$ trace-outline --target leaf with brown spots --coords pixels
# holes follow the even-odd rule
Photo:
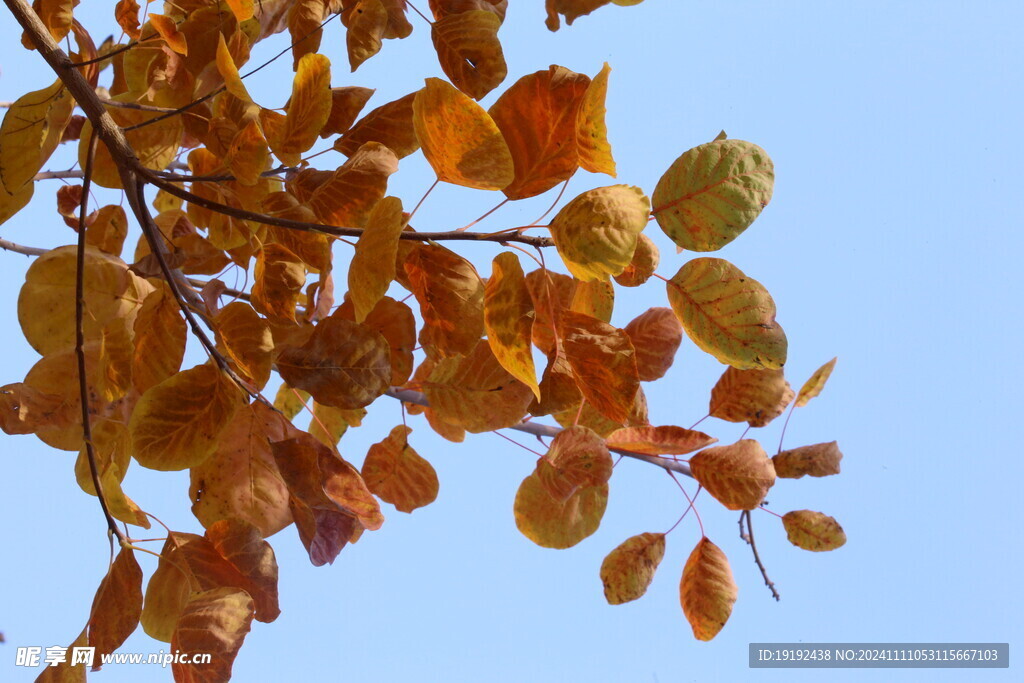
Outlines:
[[[708,642],[719,633],[729,618],[738,593],[728,561],[721,549],[704,536],[691,553],[685,565],[680,583],[680,600],[684,613],[692,628],[695,638]]]
[[[664,556],[665,548],[665,535],[661,533],[644,533],[629,538],[609,553],[602,562],[600,573],[606,599],[611,605],[622,604],[635,600],[643,596],[653,579],[656,570]]]
[[[772,463],[758,442],[746,438],[731,445],[707,448],[690,458],[690,465],[695,479],[715,498],[730,510],[752,510],[761,504],[776,478]]]
[[[395,427],[384,440],[370,447],[362,468],[362,475],[369,489],[383,500],[392,504],[400,511],[409,513],[434,501],[438,495],[439,485],[435,469],[408,444],[408,436],[412,430],[404,425]]]
[[[740,370],[733,367],[728,367],[712,390],[709,411],[711,416],[732,422],[746,422],[752,427],[763,427],[782,414],[792,401],[795,394],[783,375],[783,370]]]
[[[800,478],[806,475],[820,477],[839,474],[842,455],[835,440],[831,442],[822,443],[790,449],[779,453],[772,458],[775,470],[776,476],[786,478]]]

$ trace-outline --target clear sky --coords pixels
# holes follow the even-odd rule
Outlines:
[[[785,438],[788,447],[837,439],[845,456],[840,477],[780,482],[768,497],[773,511],[811,508],[837,517],[850,539],[833,553],[808,553],[788,544],[778,519],[763,512],[753,516],[759,549],[783,601],[773,602],[736,527],[736,516],[702,493],[699,506],[708,535],[729,555],[740,596],[727,627],[710,644],[695,641],[678,605],[678,576],[700,533],[691,517],[668,537],[668,552],[646,597],[613,608],[604,602],[597,570],[605,554],[632,534],[667,530],[685,507],[680,491],[659,469],[633,461],[617,466],[602,529],[569,551],[539,549],[516,531],[511,501],[536,457],[492,435],[472,436],[458,446],[439,439],[421,418],[410,418],[412,444],[440,473],[438,502],[409,516],[385,505],[386,524],[343,551],[333,566],[312,568],[292,527],[271,538],[281,569],[281,616],[274,624],[255,624],[233,668],[238,681],[328,679],[472,681],[1011,680],[1012,671],[753,671],[746,668],[749,642],[1011,642],[1011,657],[1022,635],[1020,449],[1013,431],[1020,420],[1021,373],[1017,347],[1024,331],[1019,261],[1022,250],[1021,135],[1024,6],[1016,2],[645,2],[633,8],[606,7],[553,35],[544,28],[541,3],[513,1],[501,33],[510,79],[558,64],[591,75],[611,63],[608,123],[619,179],[578,173],[567,196],[616,181],[639,185],[649,193],[674,158],[720,132],[762,145],[774,159],[777,180],[773,200],[750,230],[719,252],[772,292],[791,344],[786,376],[797,388],[823,361],[840,358],[824,394],[794,415]],[[48,449],[33,437],[0,436],[5,463],[0,485],[3,556],[0,596],[0,679],[29,680],[39,671],[13,668],[17,645],[66,645],[80,632],[108,558],[99,505],[73,482],[73,454]],[[411,16],[416,31],[349,75],[341,26],[326,30],[324,53],[334,62],[334,84],[378,87],[371,108],[419,88],[424,77],[441,76],[424,22]],[[707,396],[724,367],[685,340],[670,374],[646,388],[653,423],[689,426],[707,412]],[[187,474],[152,473],[135,466],[125,482],[128,494],[177,530],[200,530],[188,507]],[[0,252],[3,383],[20,381],[36,358],[16,327],[16,299],[29,259]],[[38,56],[22,50],[14,21],[0,20],[0,101],[53,82]],[[0,228],[0,236],[35,247],[71,243],[72,235],[53,211],[56,182],[39,186],[33,207]],[[419,229],[455,228],[496,204],[493,194],[441,186],[416,217]],[[340,452],[355,463],[402,418],[397,404],[382,397],[364,424],[344,437]],[[667,305],[663,286],[655,282],[620,294],[612,323],[622,326],[647,307]],[[433,180],[420,154],[404,160],[390,190],[412,205]],[[287,58],[249,86],[263,106],[283,106],[291,77]],[[537,217],[554,194],[501,210],[482,227],[495,230]],[[97,677],[101,681],[170,680],[158,667],[107,666]],[[661,274],[670,277],[685,261],[653,223],[647,231],[662,249]],[[111,3],[78,11],[99,42],[106,34]],[[743,427],[711,419],[701,426],[725,444],[739,437]],[[167,648],[138,630],[121,651],[150,652]],[[752,434],[774,453],[782,420]],[[469,253],[485,276],[497,248],[481,246]],[[327,168],[343,161],[334,153],[318,158]],[[50,161],[52,170],[70,166],[66,155]]]

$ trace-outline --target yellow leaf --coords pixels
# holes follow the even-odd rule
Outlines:
[[[604,586],[604,594],[609,604],[623,604],[637,599],[643,596],[653,579],[654,574],[665,554],[665,535],[661,533],[643,533],[630,538],[618,546],[605,557],[600,570],[600,576]]]
[[[608,482],[612,474],[613,462],[605,441],[597,433],[585,426],[571,426],[559,432],[552,441],[546,454],[538,461],[537,474],[543,486],[552,496],[563,500],[582,488],[602,485]]]
[[[565,311],[561,319],[561,331],[565,354],[583,396],[596,410],[609,419],[622,425],[627,421],[639,387],[639,382],[634,349],[626,333],[608,324],[581,314]]]
[[[513,160],[508,147],[497,125],[485,110],[468,97],[441,79],[427,78],[425,87],[417,94],[413,103],[413,121],[424,155],[434,170],[439,180],[467,187],[486,190],[501,190],[513,180]]]
[[[148,19],[150,24],[156,31],[164,41],[169,48],[176,53],[183,55],[188,55],[188,45],[185,37],[179,30],[174,20],[167,16],[154,13],[148,13]]]
[[[303,152],[307,151],[316,141],[331,111],[332,101],[330,86],[330,61],[321,54],[306,54],[299,61],[294,80],[292,92],[283,126],[263,129],[274,153],[284,164],[297,165]],[[261,119],[267,118],[263,109]]]
[[[79,0],[33,0],[32,8],[48,31],[53,40],[58,43],[64,39],[71,30],[73,23],[73,9],[79,4]],[[22,36],[22,44],[27,49],[34,50],[34,44],[25,32]]]
[[[253,104],[252,99],[243,81],[229,49],[223,34],[218,33],[218,43],[216,55],[216,66],[224,81],[226,91],[246,104]]]
[[[326,138],[331,135],[346,133],[352,126],[361,110],[375,91],[371,89],[357,86],[331,88],[332,102],[331,111],[325,124],[320,132],[320,138]]]
[[[543,353],[550,356],[555,347],[562,312],[570,308],[574,295],[577,281],[568,276],[543,269],[538,269],[526,275],[526,283],[533,301],[536,317],[533,327],[533,342]]]
[[[577,119],[590,79],[586,76],[559,66],[552,66],[548,69],[522,77],[499,97],[489,111],[508,145],[514,163],[515,179],[502,190],[512,200],[537,196],[571,177],[578,168],[578,153],[576,141]]]
[[[391,374],[389,345],[377,331],[334,315],[317,324],[310,338],[303,346],[286,348],[277,356],[276,365],[279,373],[290,386],[308,391],[316,401],[325,405],[346,409],[362,408],[386,391]]]
[[[614,276],[615,282],[624,287],[637,287],[643,284],[654,274],[660,261],[660,254],[654,242],[642,232],[638,238],[637,245],[629,265],[618,275]]]
[[[560,255],[571,273],[581,281],[605,279],[610,275],[620,275],[631,262],[637,244],[638,236],[647,224],[650,206],[649,201],[640,188],[623,185],[615,185],[590,190],[578,196],[561,209],[550,224],[551,235]]]
[[[386,197],[375,206],[357,243],[348,274],[349,295],[353,302],[356,322],[362,323],[386,293],[389,286],[394,277],[399,237],[406,223],[400,198]]]
[[[471,10],[464,12],[443,16],[432,24],[431,36],[442,69],[456,87],[474,99],[479,100],[501,83],[507,74],[507,67],[497,33],[503,20],[494,13],[486,10]]]
[[[615,430],[605,438],[608,447],[652,455],[679,455],[686,454],[705,447],[717,441],[717,439],[701,432],[674,426],[646,426],[642,427],[629,427]]]
[[[560,347],[548,354],[548,362],[539,385],[541,395],[541,399],[532,403],[529,409],[532,415],[537,416],[563,412],[577,411],[582,400],[582,396],[565,355]]]
[[[107,506],[112,516],[119,521],[149,529],[151,525],[148,516],[123,491],[122,482],[130,463],[130,442],[127,427],[119,421],[106,419],[93,423],[91,431],[94,457]],[[75,464],[75,474],[78,485],[89,495],[96,495],[86,448],[82,447]]]
[[[24,186],[29,183],[56,148],[71,117],[75,102],[59,78],[49,87],[28,93],[19,98],[6,110],[0,129],[0,183],[11,198],[3,203],[13,207],[23,199],[22,206],[31,196],[32,190],[25,191]],[[4,219],[18,210],[9,208],[0,212],[0,216]]]
[[[691,553],[684,567],[680,585],[680,599],[683,610],[696,638],[703,641],[710,641],[721,631],[729,617],[738,595],[738,591],[727,559],[721,549],[704,536]]]
[[[578,114],[576,135],[580,167],[593,173],[605,173],[613,177],[617,174],[610,144],[607,138],[607,128],[605,122],[606,109],[605,105],[610,67],[606,62],[601,70],[588,85]]]
[[[732,422],[746,422],[752,427],[764,427],[781,414],[793,399],[794,393],[783,375],[783,370],[739,370],[733,367],[728,367],[712,390],[709,411],[711,416]]]
[[[129,422],[134,457],[144,467],[160,470],[180,470],[200,464],[212,454],[218,445],[221,435],[235,413],[243,404],[241,391],[214,365],[202,365],[178,373],[146,391],[139,400]]]
[[[730,445],[708,448],[691,457],[690,464],[694,478],[715,498],[730,510],[751,510],[759,506],[776,480],[772,463],[758,442],[750,439],[744,439]]]
[[[254,282],[251,293],[251,300],[254,308],[265,315],[284,321],[295,322],[295,310],[306,279],[305,269],[297,256],[279,244],[267,244],[258,252],[254,272]]]
[[[75,303],[77,260],[77,246],[64,246],[52,250],[38,257],[29,268],[18,301],[18,318],[27,341],[42,355],[75,346]],[[99,340],[106,325],[131,326],[141,307],[143,299],[153,288],[149,283],[130,272],[123,260],[87,246],[84,259],[85,311],[83,326],[86,341]]]
[[[347,47],[352,72],[355,72],[362,63],[377,53],[381,48],[383,38],[388,26],[388,13],[380,0],[358,0],[342,11],[342,20],[347,28]]]
[[[418,246],[405,262],[405,269],[420,308],[424,323],[420,335],[420,341],[429,356],[442,357],[470,354],[485,331],[483,310],[484,286],[472,263],[451,251],[436,245],[425,244]]]
[[[128,228],[127,217],[123,207],[116,205],[107,205],[92,214],[92,223],[88,225],[86,233],[86,244],[92,246],[115,257],[119,257],[122,251]]]
[[[682,327],[670,308],[659,307],[649,309],[629,323],[624,330],[635,348],[639,380],[644,381],[651,381],[659,379],[665,375],[674,362],[674,358],[682,339]]]
[[[531,347],[532,330],[535,318],[533,305],[518,258],[512,252],[503,252],[493,260],[492,273],[485,286],[484,297],[484,321],[488,341],[496,359],[511,375],[531,388],[537,400],[541,400],[541,393],[537,382]]]
[[[177,156],[183,137],[184,128],[181,117],[173,116],[139,128],[125,131],[125,137],[138,157],[140,165],[150,169],[165,169]],[[93,164],[93,184],[112,189],[122,189],[120,171],[104,144],[97,144]],[[164,114],[156,112],[134,110],[108,105],[107,111],[120,127],[126,128],[145,123]],[[173,105],[180,106],[174,99],[168,102],[161,100],[146,101],[137,94],[125,92],[111,97],[115,102],[147,104],[159,106]],[[87,120],[83,127],[78,148],[78,162],[84,169],[88,155],[89,141],[93,131],[92,123]]]
[[[0,181],[0,226],[16,214],[29,203],[34,193],[34,183],[31,182],[24,185],[18,190],[11,192]]]
[[[89,619],[89,646],[96,648],[94,672],[98,667],[102,657],[116,651],[138,626],[143,604],[142,582],[143,574],[130,548],[122,548],[102,581],[95,595]]]
[[[176,681],[229,681],[234,660],[250,628],[253,617],[253,599],[243,590],[225,587],[217,588],[192,595],[184,607],[170,640],[170,646],[177,651],[195,653],[209,653],[212,661],[208,664],[172,663],[172,671]]]
[[[548,492],[535,472],[524,479],[517,492],[514,505],[514,514],[517,527],[524,536],[542,547],[562,549],[572,547],[595,532],[599,526],[607,505],[608,483],[581,488],[564,500],[554,497]]]
[[[740,369],[779,369],[786,363],[787,341],[784,331],[775,320],[775,303],[765,288],[726,260],[703,257],[691,260],[683,266],[667,285],[669,302],[687,333],[697,346],[724,363]]]
[[[801,389],[797,397],[796,402],[796,407],[803,407],[812,399],[819,395],[829,378],[838,359],[834,358],[822,366],[807,380]]]
[[[803,549],[818,552],[834,550],[846,544],[846,535],[839,523],[833,518],[822,513],[809,510],[800,510],[786,513],[782,518],[788,539],[791,543]]]
[[[274,346],[271,330],[265,319],[261,318],[251,306],[241,301],[234,301],[220,309],[213,318],[213,324],[218,342],[222,345],[228,358],[235,363],[237,369],[242,376],[251,380],[257,388],[262,389],[269,380]]]
[[[576,281],[570,310],[579,313],[595,318],[604,322],[610,322],[614,306],[614,288],[610,281],[605,280]]]
[[[302,57],[308,54],[317,52],[320,46],[323,31],[320,25],[327,18],[328,6],[327,0],[296,0],[288,4],[287,25],[291,38],[293,58],[293,69],[297,69]],[[266,20],[261,17],[261,23]]]
[[[836,441],[800,447],[780,452],[772,458],[776,476],[784,478],[800,478],[806,475],[820,477],[839,474],[842,455]]]
[[[312,410],[313,414],[309,423],[308,432],[323,444],[331,448],[335,448],[342,437],[349,427],[358,427],[367,413],[365,408],[348,410],[327,406],[314,402]]]
[[[182,316],[176,300],[166,284],[162,283],[144,299],[135,319],[134,332],[134,353],[132,357],[132,378],[135,388],[141,393],[169,378],[179,370],[184,356],[188,335],[186,323]]]
[[[240,22],[253,18],[255,11],[255,0],[225,0],[237,20]]]
[[[282,384],[277,391],[273,404],[275,409],[279,411],[289,420],[293,419],[303,408],[304,402],[310,398],[309,393],[299,389],[294,389],[286,384]]]
[[[765,151],[756,145],[740,140],[720,140],[701,145],[686,152],[673,163],[659,181],[653,194],[654,213],[661,229],[681,248],[701,252],[718,250],[733,240],[753,222],[771,199],[774,183],[773,164]]]
[[[385,501],[393,504],[400,511],[409,513],[434,501],[438,495],[439,485],[435,469],[408,444],[408,436],[412,430],[404,425],[395,427],[384,440],[370,447],[362,468],[362,475],[370,491]]]
[[[413,153],[420,148],[413,121],[413,103],[418,93],[413,92],[397,100],[385,104],[371,111],[357,122],[334,143],[333,148],[347,156],[352,156],[366,142],[378,142],[389,148],[400,159]]]
[[[227,152],[225,163],[241,185],[254,185],[261,180],[261,174],[269,169],[269,163],[270,159],[268,145],[256,120],[251,120],[236,134]]]
[[[385,196],[388,177],[398,169],[398,160],[394,152],[382,144],[375,142],[366,142],[346,162],[317,186],[308,202],[318,219],[327,224],[345,227],[364,227],[374,206]]]
[[[589,401],[582,402],[582,409],[577,406],[566,411],[552,414],[554,418],[564,429],[576,425],[588,427],[604,438],[619,429],[625,427],[634,427],[649,426],[648,409],[646,398],[642,387],[638,387],[637,391],[631,403],[628,416],[624,421],[618,421],[612,420],[598,411]]]
[[[289,492],[279,472],[270,447],[269,436],[262,420],[258,419],[253,406],[245,406],[238,410],[225,428],[215,451],[206,461],[190,469],[190,496],[193,502],[192,512],[207,529],[220,520],[231,519],[244,520],[258,529],[263,537],[270,537],[293,522],[289,506]]]
[[[13,383],[0,387],[0,426],[6,434],[28,434],[49,426],[69,426],[75,423],[76,417],[80,421],[80,411],[76,416],[64,397],[44,392],[23,383]]]

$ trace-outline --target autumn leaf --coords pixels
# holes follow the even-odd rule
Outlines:
[[[413,104],[418,91],[376,108],[363,117],[357,122],[334,143],[333,148],[347,156],[352,156],[366,142],[377,142],[389,147],[400,160],[421,148],[413,121]]]
[[[639,380],[644,381],[651,381],[659,379],[665,375],[674,362],[675,355],[682,340],[682,329],[678,320],[670,308],[659,307],[649,309],[630,322],[624,329],[635,349]]]
[[[534,308],[521,266],[517,257],[512,252],[502,252],[492,262],[492,273],[485,286],[484,297],[484,321],[488,341],[496,359],[511,375],[531,388],[537,400],[542,399],[537,381],[531,347],[532,330],[535,318]]]
[[[565,500],[554,497],[548,492],[535,472],[524,479],[517,492],[514,505],[515,521],[520,532],[529,539],[542,547],[562,549],[572,547],[595,532],[599,526],[607,505],[608,483],[579,489]]]
[[[169,378],[179,370],[184,356],[187,339],[187,327],[176,300],[166,284],[162,284],[146,296],[135,318],[131,375],[133,384],[140,393]]]
[[[834,358],[822,366],[805,382],[797,396],[795,403],[797,407],[803,407],[812,399],[819,395],[829,378],[838,359]]]
[[[193,594],[182,612],[170,641],[170,647],[178,651],[194,653],[207,653],[212,656],[209,664],[179,663],[175,662],[171,665],[175,680],[189,683],[214,680],[225,681],[229,679],[234,660],[251,626],[253,615],[253,600],[245,591],[224,587]]]
[[[413,350],[416,345],[416,322],[412,311],[408,305],[388,297],[383,297],[376,305],[363,322],[364,326],[381,334],[388,343],[390,350],[391,373],[390,386],[401,386],[407,381],[412,373],[414,361]],[[349,299],[336,310],[335,315],[354,321],[354,307]]]
[[[597,319],[603,322],[610,322],[614,307],[614,288],[610,281],[606,280],[576,281],[569,310]]]
[[[273,403],[274,408],[281,413],[289,420],[293,419],[303,408],[304,402],[310,398],[309,393],[299,389],[295,389],[283,383],[279,388],[275,396]]]
[[[577,281],[571,277],[541,268],[528,273],[525,279],[536,313],[533,328],[533,343],[545,354],[550,356],[555,346],[562,312],[570,308],[574,294]]]
[[[138,401],[129,424],[134,458],[145,467],[158,470],[179,470],[199,465],[209,457],[217,447],[221,434],[235,413],[243,404],[241,391],[215,365],[201,365],[178,373],[147,390]]]
[[[834,550],[846,544],[846,535],[839,523],[833,518],[822,513],[809,510],[800,510],[786,513],[782,519],[789,541],[800,548],[811,551],[818,552]]]
[[[314,402],[311,419],[307,431],[318,440],[329,447],[335,448],[342,437],[349,427],[359,426],[367,413],[365,408],[348,410],[327,406]]]
[[[79,0],[34,0],[32,8],[54,41],[58,43],[64,39],[71,30],[73,22],[73,9],[79,4]],[[27,49],[34,49],[34,45],[25,32],[22,36],[22,44]]]
[[[484,285],[472,264],[464,258],[445,248],[434,245],[420,245],[407,258],[404,266],[424,321],[419,340],[429,356],[444,357],[469,354],[484,332]]]
[[[386,502],[392,503],[400,511],[409,513],[434,501],[438,495],[439,485],[435,469],[408,444],[408,436],[412,430],[405,425],[395,426],[384,440],[371,446],[362,467],[362,475],[369,490]]]
[[[322,139],[335,134],[343,134],[349,131],[360,112],[375,91],[369,88],[354,86],[331,88],[331,111],[319,134]]]
[[[649,201],[640,188],[623,185],[615,185],[590,190],[578,196],[561,209],[550,224],[551,234],[560,255],[571,273],[581,281],[604,279],[610,275],[618,275],[630,264],[637,242],[638,236],[647,224],[650,206]]]
[[[274,345],[271,330],[265,319],[261,318],[249,304],[239,301],[234,301],[221,308],[213,318],[214,326],[218,342],[222,345],[228,358],[233,361],[238,371],[258,388],[262,389],[269,381]]]
[[[674,162],[658,182],[653,197],[654,213],[660,227],[680,248],[701,252],[718,250],[733,240],[753,222],[771,199],[774,183],[773,163],[763,149],[749,142],[728,139],[710,142],[687,151]]]
[[[71,664],[71,658],[65,657],[64,661],[44,667],[39,676],[35,679],[35,683],[85,683],[86,679],[86,668],[85,663]],[[84,648],[88,646],[87,632],[88,626],[86,626],[75,640],[68,646],[67,650],[73,652],[75,648]]]
[[[513,160],[507,144],[495,122],[485,110],[464,94],[440,79],[427,78],[425,87],[417,94],[413,103],[413,120],[416,134],[427,160],[441,181],[481,190],[501,190],[513,180]]]
[[[680,584],[680,600],[685,615],[697,639],[707,641],[713,639],[722,629],[730,615],[738,593],[728,561],[721,549],[704,536],[691,553],[685,565]]]
[[[748,277],[730,263],[721,259],[704,257],[691,260],[685,264],[667,284],[669,302],[687,333],[697,346],[724,363],[740,369],[779,369],[786,363],[787,341],[784,331],[775,320],[775,304],[767,290],[758,282]]]
[[[302,154],[314,144],[330,113],[332,104],[330,85],[330,61],[321,54],[306,54],[299,60],[285,119],[283,124],[267,126],[272,117],[263,110],[260,115],[269,144],[275,155],[285,164],[297,165]]]
[[[224,86],[229,93],[245,103],[252,104],[252,99],[242,79],[223,34],[218,33],[218,43],[215,62],[218,71],[224,80]]]
[[[708,448],[694,455],[689,461],[694,478],[715,498],[730,510],[752,510],[761,504],[776,478],[772,463],[758,442],[750,439],[744,439],[730,445]]]
[[[606,62],[601,71],[591,81],[587,87],[577,115],[577,125],[576,138],[579,160],[579,166],[585,170],[596,173],[604,173],[615,178],[616,166],[607,136],[605,99],[607,95],[608,79],[611,69]]]
[[[303,346],[284,349],[277,357],[276,366],[283,379],[291,386],[309,392],[318,403],[345,409],[362,408],[386,391],[391,374],[389,345],[380,334],[366,327],[334,315],[318,323],[309,339]]]
[[[608,324],[581,314],[565,311],[561,318],[561,333],[566,357],[584,398],[606,417],[621,424],[627,422],[639,385],[634,349],[626,333]]]
[[[538,463],[537,472],[543,486],[553,497],[566,498],[582,488],[597,486],[608,482],[612,474],[613,462],[604,440],[592,430],[584,426],[571,426],[559,432],[552,441],[547,452]]]
[[[399,237],[406,223],[401,200],[393,197],[385,197],[372,209],[363,233],[357,242],[348,273],[349,296],[353,302],[356,322],[362,323],[386,293],[390,282],[394,279]]]
[[[609,553],[602,562],[600,573],[606,599],[611,605],[622,604],[635,600],[643,596],[653,579],[654,573],[664,556],[665,548],[665,535],[661,533],[644,533],[629,538]]]
[[[59,143],[64,130],[71,118],[75,103],[60,78],[49,87],[28,93],[19,98],[7,109],[0,127],[0,182],[9,196],[27,201],[33,191],[23,189],[47,161]],[[7,200],[13,205],[18,201]]]
[[[148,13],[148,22],[164,41],[169,48],[175,52],[182,55],[188,55],[188,47],[186,38],[178,29],[178,27],[172,18],[164,15],[153,13]]]
[[[709,411],[711,416],[732,422],[746,422],[752,427],[763,427],[782,414],[792,401],[795,394],[784,377],[782,369],[772,370],[740,370],[729,366],[712,389]]]
[[[130,548],[122,548],[111,565],[107,574],[101,582],[94,599],[89,620],[88,635],[89,646],[96,648],[94,670],[99,670],[102,657],[117,650],[138,626],[143,604],[142,582],[143,574]]]
[[[327,224],[348,227],[363,227],[375,205],[386,195],[388,177],[398,169],[398,161],[395,153],[385,146],[376,142],[366,142],[346,162],[316,187],[308,203],[319,220]],[[299,172],[298,179],[302,178],[304,172]]]
[[[514,179],[501,188],[508,198],[513,200],[531,197],[542,193],[571,177],[578,167],[579,158],[576,140],[577,118],[590,81],[588,77],[559,66],[553,66],[546,70],[522,77],[502,94],[490,109],[489,113],[508,145],[514,165]]]
[[[471,10],[441,17],[431,25],[431,36],[441,67],[455,86],[475,100],[481,99],[503,81],[507,73],[507,67],[497,33],[503,20],[495,13],[484,10]]]
[[[86,233],[86,244],[116,257],[120,257],[128,230],[128,224],[127,217],[123,208],[117,205],[107,205],[92,213],[89,218],[92,222],[88,225]]]
[[[786,478],[800,478],[806,475],[820,477],[839,474],[842,455],[836,441],[828,442],[795,448],[780,452],[772,458],[776,476]]]
[[[288,8],[287,17],[287,27],[291,36],[293,59],[293,69],[297,70],[301,60],[305,55],[317,52],[321,43],[323,30],[320,26],[327,16],[328,8],[328,0],[297,0],[286,4]],[[266,17],[262,17],[261,22],[266,21]]]
[[[351,69],[354,73],[362,63],[377,53],[381,48],[383,38],[388,26],[389,16],[381,0],[358,0],[342,12],[342,20],[347,28],[346,40]]]
[[[305,268],[297,256],[282,245],[271,243],[265,245],[257,254],[254,270],[254,281],[251,293],[251,301],[254,308],[266,316],[289,322],[295,322],[295,312],[306,278]]]
[[[642,232],[638,238],[637,244],[631,261],[621,273],[614,276],[615,282],[624,287],[637,287],[645,283],[649,278],[653,276],[660,262],[660,254],[654,242]]]
[[[608,447],[651,455],[683,455],[705,447],[717,441],[717,439],[701,432],[674,426],[645,426],[643,427],[629,427],[618,429],[607,435],[606,442]]]

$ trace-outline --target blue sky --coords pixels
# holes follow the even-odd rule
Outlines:
[[[736,528],[736,516],[702,494],[699,508],[708,534],[729,556],[740,596],[726,629],[711,643],[695,642],[678,604],[678,575],[700,532],[690,518],[669,536],[667,554],[647,595],[635,604],[606,606],[597,573],[603,556],[631,534],[668,529],[685,507],[678,489],[659,469],[632,461],[616,467],[607,514],[598,533],[566,552],[540,549],[517,533],[511,512],[515,491],[536,457],[488,434],[453,445],[435,436],[421,418],[410,418],[412,445],[437,468],[442,487],[437,503],[407,516],[386,505],[386,526],[343,551],[333,566],[313,568],[291,528],[272,538],[281,569],[281,616],[274,624],[255,624],[235,664],[236,681],[305,679],[495,681],[974,680],[983,674],[966,671],[750,671],[746,655],[749,642],[1020,642],[1020,450],[1015,433],[1022,376],[1016,346],[1024,331],[1019,280],[1021,195],[1020,74],[1024,65],[1018,34],[1024,11],[1018,3],[679,3],[649,1],[633,8],[603,8],[552,35],[544,27],[540,3],[513,2],[502,31],[510,79],[558,64],[591,75],[611,63],[608,127],[619,171],[617,180],[579,172],[567,195],[622,181],[652,192],[660,175],[679,154],[719,133],[758,143],[774,158],[777,179],[773,201],[749,230],[718,253],[769,288],[791,343],[786,377],[796,386],[833,355],[840,361],[823,395],[796,413],[785,436],[788,447],[837,440],[845,456],[840,477],[780,482],[768,497],[776,512],[807,508],[836,516],[850,539],[833,553],[808,553],[789,545],[777,519],[763,512],[753,517],[759,548],[783,601],[773,602]],[[80,632],[108,558],[99,506],[74,483],[72,454],[50,450],[32,437],[1,437],[5,463],[0,492],[4,564],[0,597],[0,672],[27,681],[38,672],[11,667],[17,645],[66,645]],[[334,62],[334,84],[378,87],[371,108],[419,88],[426,77],[440,76],[425,23],[411,16],[415,30],[349,75],[340,25],[327,29],[324,53]],[[653,423],[689,426],[707,412],[707,396],[724,367],[685,340],[669,376],[646,387]],[[36,358],[13,321],[28,258],[0,252],[3,383],[20,381]],[[125,482],[129,495],[177,530],[200,530],[188,509],[187,476],[133,468]],[[13,20],[0,25],[0,101],[53,82],[38,56],[22,51]],[[54,183],[38,187],[34,206],[0,228],[0,237],[35,246],[57,246],[73,239],[54,212]],[[420,230],[461,227],[497,202],[492,194],[442,185],[428,199],[416,220]],[[402,418],[397,405],[385,398],[374,405],[363,427],[344,436],[340,452],[355,463]],[[291,78],[287,59],[255,77],[249,88],[263,106],[283,106]],[[411,206],[433,180],[418,154],[405,160],[389,189]],[[667,305],[662,285],[619,293],[613,322],[621,326],[650,306]],[[537,217],[554,194],[500,210],[481,227],[495,230]],[[158,667],[107,666],[97,681],[170,680]],[[647,232],[662,248],[661,274],[669,278],[686,261],[652,223]],[[726,444],[739,437],[743,427],[711,419],[701,426]],[[165,647],[138,630],[121,651],[154,652]],[[101,41],[109,19],[94,8],[80,14]],[[774,453],[782,421],[750,434]],[[477,247],[467,252],[485,275],[497,248]],[[325,166],[341,164],[340,154],[319,157]],[[67,158],[54,157],[48,168],[67,168]],[[1009,681],[1006,670],[983,675]]]

